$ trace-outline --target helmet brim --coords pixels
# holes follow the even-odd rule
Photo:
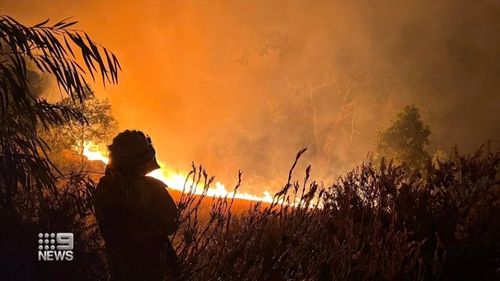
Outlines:
[[[160,168],[160,167],[156,159],[156,157],[153,157],[151,160],[143,164],[143,169],[140,170],[144,170],[146,174],[150,173],[151,172]]]

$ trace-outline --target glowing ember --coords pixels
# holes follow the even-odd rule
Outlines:
[[[171,189],[182,191],[186,183],[186,189],[192,186],[192,182],[186,182],[186,176],[183,173],[175,172],[167,167],[163,162],[159,161],[158,162],[161,168],[148,174],[148,175],[164,182]],[[214,183],[214,187],[207,190],[207,196],[214,197],[226,197],[230,198],[234,195],[235,198],[255,201],[272,202],[272,196],[270,192],[265,191],[262,196],[258,196],[246,193],[238,192],[235,194],[226,190],[225,185],[217,181]],[[102,152],[99,148],[99,146],[91,142],[85,142],[83,153],[89,160],[97,160],[107,164],[109,160],[106,152]],[[203,186],[196,186],[194,192],[196,194],[203,194]]]

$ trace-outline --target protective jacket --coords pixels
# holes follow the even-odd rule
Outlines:
[[[177,221],[178,210],[164,183],[154,178],[140,174],[126,176],[108,167],[105,176],[100,179],[95,196],[95,206],[97,220],[108,250],[112,269],[115,279],[120,280],[161,280],[166,262],[168,266],[174,266],[177,259],[167,236],[175,232],[178,226]]]

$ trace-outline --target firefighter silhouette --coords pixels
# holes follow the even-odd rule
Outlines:
[[[105,175],[100,179],[94,199],[97,220],[107,248],[113,280],[161,280],[165,274],[176,272],[177,264],[176,256],[168,236],[176,231],[178,226],[177,219],[178,210],[164,183],[154,178],[145,175],[159,168],[152,143],[150,138],[142,132],[133,130],[127,130],[118,134],[108,147],[110,161],[106,168]],[[175,276],[169,278],[175,280]]]

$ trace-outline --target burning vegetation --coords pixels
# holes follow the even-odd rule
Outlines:
[[[273,198],[269,192],[265,191],[263,196],[259,196],[235,191],[228,191],[225,186],[225,185],[217,181],[213,184],[215,188],[210,188],[206,189],[202,186],[196,185],[192,181],[186,182],[187,174],[182,174],[178,172],[175,172],[165,166],[165,164],[159,161],[160,169],[154,171],[148,174],[150,176],[160,180],[166,184],[171,189],[183,192],[191,192],[198,195],[204,194],[210,197],[224,197],[264,202],[271,203]],[[89,160],[97,160],[106,164],[110,161],[106,152],[99,150],[100,146],[90,142],[85,142],[84,144],[83,155]],[[186,184],[189,184],[193,190],[186,190]]]

